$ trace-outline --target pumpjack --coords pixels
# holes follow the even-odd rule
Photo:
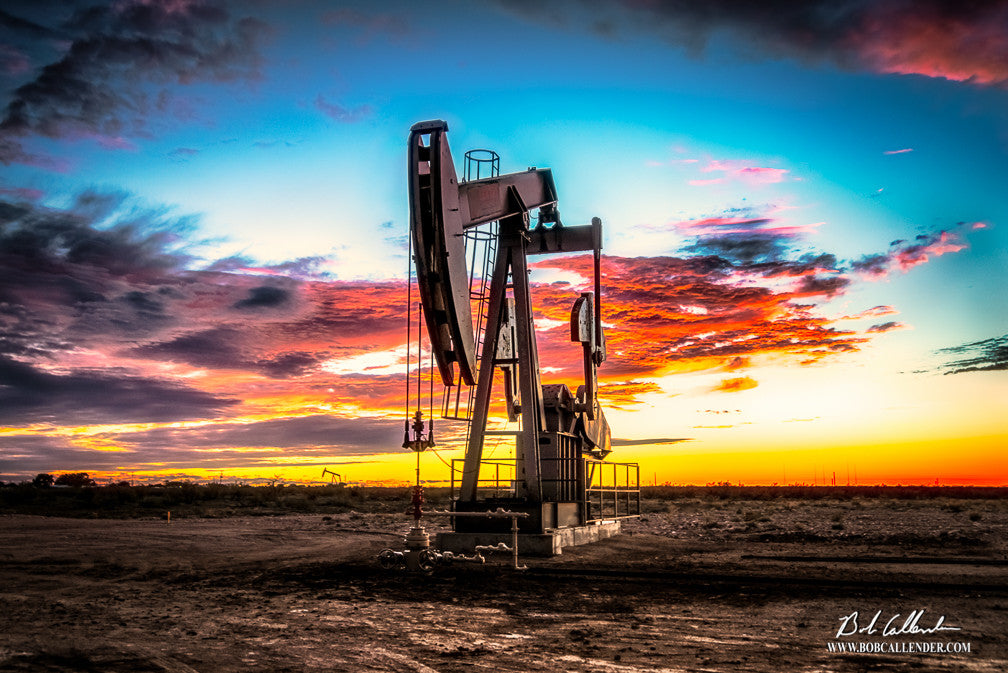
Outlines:
[[[521,514],[521,533],[534,536],[590,527],[639,513],[638,465],[605,461],[612,449],[610,429],[598,400],[598,369],[606,359],[606,345],[601,316],[601,272],[602,222],[596,216],[589,225],[565,226],[560,219],[555,183],[550,168],[531,168],[522,172],[481,177],[459,180],[447,139],[448,123],[436,120],[417,123],[411,128],[408,144],[408,179],[411,244],[422,313],[434,362],[448,399],[465,387],[470,391],[464,417],[469,423],[459,480],[453,470],[453,526],[456,534],[506,533],[506,521],[462,514],[502,508]],[[574,393],[566,384],[542,384],[530,289],[528,258],[535,256],[590,251],[594,262],[594,289],[574,298],[570,319],[570,340],[581,345],[584,377]],[[483,456],[488,437],[501,432],[487,430],[497,373],[503,377],[503,402],[508,420],[520,422],[520,430],[510,431],[515,440],[514,455],[505,489],[496,477],[492,489],[486,488],[488,465]],[[467,260],[466,242],[477,229],[488,242],[482,292],[472,292],[475,265]],[[403,446],[420,451],[433,444],[432,420],[427,421],[428,441],[419,408]],[[572,535],[553,547],[574,543]],[[476,325],[473,319],[474,302],[479,307]],[[443,415],[451,417],[447,401],[442,408]],[[530,214],[538,210],[534,225]]]

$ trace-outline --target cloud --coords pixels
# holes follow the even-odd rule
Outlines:
[[[895,321],[887,321],[887,322],[870,326],[866,331],[868,333],[883,333],[899,329],[903,329],[907,326],[903,323]]]
[[[795,297],[814,297],[819,296],[828,297],[832,297],[842,293],[845,288],[850,284],[850,279],[841,275],[823,276],[805,275],[800,280],[795,290]]]
[[[237,400],[204,392],[179,384],[111,371],[81,371],[65,374],[50,373],[24,363],[0,356],[0,424],[15,427],[44,423],[76,425],[133,422],[165,422],[218,417],[229,407],[236,404]]]
[[[125,136],[146,135],[150,117],[170,111],[173,87],[205,81],[216,82],[250,81],[259,77],[259,49],[267,32],[266,25],[252,18],[233,18],[223,4],[199,0],[182,0],[172,3],[126,1],[95,5],[76,11],[57,29],[69,42],[56,59],[42,67],[35,78],[17,88],[6,103],[0,125],[0,162],[41,164],[47,159],[26,152],[21,146],[22,139],[34,136],[62,139],[93,139],[107,144],[128,146]],[[7,14],[6,28],[16,34],[36,33],[48,29]]]
[[[608,359],[599,373],[609,381],[656,374],[684,368],[720,367],[737,357],[744,359],[758,354],[777,353],[812,361],[857,348],[865,338],[838,328],[827,319],[813,315],[808,306],[798,301],[800,284],[791,282],[792,288],[771,289],[769,283],[779,284],[777,277],[793,280],[787,274],[789,262],[783,261],[769,270],[760,264],[735,263],[720,257],[710,255],[698,257],[603,257],[603,321],[615,325],[606,331]],[[580,352],[551,331],[540,340],[540,363],[558,366],[568,378],[580,369]],[[544,284],[532,289],[542,315],[558,320],[564,319],[577,292],[585,288]],[[533,267],[585,272],[591,257],[575,256],[533,262]],[[794,279],[800,279],[816,266],[808,261],[794,261]]]
[[[0,44],[0,71],[9,76],[14,76],[26,73],[31,67],[29,56],[13,46],[4,44]]]
[[[746,162],[734,160],[712,160],[699,170],[706,173],[717,172],[723,173],[722,177],[689,181],[689,185],[700,186],[712,184],[719,184],[731,181],[739,181],[751,185],[772,184],[782,182],[789,171],[784,169],[748,165]]]
[[[605,406],[623,407],[636,404],[641,395],[661,392],[660,386],[650,381],[603,381],[599,383],[598,392],[599,398]]]
[[[168,154],[169,157],[174,160],[183,160],[191,158],[199,154],[201,150],[185,147],[178,147]]]
[[[545,5],[531,0],[500,3],[507,10],[540,22],[545,21],[564,26],[584,27],[611,39],[633,38],[640,34],[655,35],[698,55],[709,40],[716,36],[726,36],[749,53],[757,51],[767,58],[788,57],[816,63],[827,60],[842,68],[896,74],[915,74],[983,85],[1004,86],[1008,81],[1008,3],[1003,0],[969,3],[948,2],[944,0],[853,0],[841,3],[825,0],[796,3],[784,0],[753,4],[744,0],[715,0],[700,3],[678,2],[591,2],[576,0]]]
[[[891,260],[889,255],[880,253],[876,253],[862,256],[859,260],[852,261],[852,268],[857,271],[869,277],[878,278],[882,278],[888,275]]]
[[[0,342],[2,422],[20,427],[42,422],[69,436],[88,436],[123,455],[136,453],[133,465],[153,465],[156,455],[182,470],[188,465],[268,465],[270,460],[381,450],[356,435],[350,417],[375,414],[398,418],[407,364],[405,341],[405,287],[402,281],[344,281],[319,272],[327,262],[318,256],[269,265],[241,257],[206,262],[193,252],[195,220],[162,210],[140,208],[123,196],[88,192],[62,210],[30,202],[0,200]],[[627,407],[665,392],[652,378],[675,372],[707,370],[731,376],[765,356],[805,365],[856,351],[877,332],[844,329],[818,311],[816,303],[845,292],[853,267],[825,251],[799,251],[799,234],[774,218],[735,211],[673,225],[689,237],[679,256],[603,257],[603,321],[607,326],[608,359],[600,370],[600,397],[606,405]],[[537,321],[566,324],[577,293],[591,289],[591,255],[537,258],[532,292]],[[539,355],[546,382],[575,383],[581,378],[582,351],[562,329],[539,333]],[[935,234],[912,242],[894,241],[885,264],[958,244]],[[102,431],[82,426],[124,423],[174,424],[178,419],[200,421],[194,426]],[[748,376],[724,379],[718,392],[745,390],[757,384]],[[77,461],[92,444],[75,439],[62,455]],[[893,308],[875,305],[859,317],[887,316]],[[422,386],[426,392],[429,373],[425,365]]]
[[[904,273],[911,269],[928,261],[933,258],[965,249],[966,245],[958,231],[965,227],[965,223],[960,223],[955,230],[943,230],[933,234],[920,234],[911,241],[899,240],[893,241],[887,253],[866,255],[852,263],[852,269],[871,279],[885,278],[893,269],[898,269]]]
[[[114,325],[120,334],[138,335],[156,329],[164,314],[165,303],[178,294],[178,286],[184,282],[181,272],[191,258],[184,240],[193,226],[191,218],[171,218],[163,212],[135,209],[120,195],[83,194],[65,211],[32,204],[0,201],[0,353],[24,354],[33,349],[63,349],[58,343],[65,341],[68,347],[84,345],[78,340]]]
[[[388,12],[366,13],[352,8],[342,8],[326,11],[322,17],[322,22],[327,25],[334,26],[350,25],[358,30],[358,42],[364,42],[375,37],[392,37],[400,39],[414,32],[412,26],[406,18],[394,12]]]
[[[194,225],[190,217],[173,218],[165,212],[139,210],[123,197],[85,193],[66,211],[0,200],[0,353],[29,362],[61,362],[70,368],[104,366],[110,362],[142,372],[168,364],[223,371],[242,371],[275,379],[304,376],[334,357],[350,357],[367,349],[400,343],[403,311],[402,282],[328,281],[313,271],[323,260],[311,257],[270,266],[257,265],[251,260],[223,260],[203,270],[190,268],[196,259],[186,243]]]
[[[685,249],[686,252],[716,255],[732,261],[750,264],[757,262],[777,261],[783,258],[788,250],[788,244],[786,239],[773,233],[729,233],[712,236],[701,236],[697,238],[697,242]]]
[[[759,383],[750,377],[741,377],[725,379],[711,389],[714,392],[739,392],[757,387]]]
[[[939,354],[950,359],[941,366],[945,374],[955,374],[986,371],[996,371],[1008,369],[1008,334],[988,339],[949,347],[938,350]]]
[[[284,466],[333,465],[335,458],[401,452],[402,426],[400,421],[382,418],[358,418],[317,414],[306,416],[241,423],[226,422],[202,424],[186,428],[166,427],[129,431],[113,431],[76,435],[30,433],[0,436],[0,474],[21,477],[43,471],[76,470],[107,472],[134,472],[173,470],[187,472],[198,470],[223,471],[257,469],[274,472]],[[96,450],[96,447],[112,447],[116,450]]]
[[[736,211],[717,216],[667,224],[689,238],[681,248],[682,256],[627,257],[603,256],[603,321],[614,325],[607,330],[608,360],[600,371],[603,380],[615,381],[701,369],[741,370],[756,356],[773,354],[806,365],[857,350],[871,337],[905,325],[896,322],[880,323],[860,333],[840,326],[840,320],[876,318],[897,313],[892,306],[877,305],[859,314],[830,319],[817,312],[817,304],[844,294],[857,275],[884,274],[891,268],[909,269],[934,257],[964,248],[958,233],[966,224],[944,232],[921,235],[911,242],[894,240],[888,252],[852,262],[839,261],[831,252],[807,251],[799,229],[768,216]],[[589,290],[590,258],[581,256],[533,261],[534,274],[571,279],[564,284],[538,283],[533,292],[542,319],[565,321],[574,293]],[[550,330],[540,335],[540,362],[550,365],[550,382],[576,376],[580,366],[577,351]]]
[[[754,235],[779,238],[783,240],[796,238],[814,232],[822,223],[803,224],[799,225],[785,223],[769,215],[752,216],[749,209],[729,209],[730,214],[720,216],[672,222],[668,226],[685,236],[702,236],[715,237],[749,235]],[[734,215],[741,210],[745,216]]]
[[[187,332],[168,341],[152,343],[137,347],[123,354],[134,357],[169,362],[184,363],[194,367],[221,370],[241,370],[260,373],[272,378],[291,378],[303,375],[316,367],[328,357],[328,353],[291,350],[269,353],[257,348],[255,336],[251,330],[243,330],[235,326],[212,328],[197,332]]]
[[[249,289],[249,296],[235,303],[232,307],[243,310],[249,309],[270,308],[280,306],[288,302],[290,298],[290,293],[285,289],[273,286],[259,286]]]
[[[401,420],[388,418],[352,418],[335,415],[315,414],[311,415],[238,423],[214,423],[183,429],[166,427],[130,432],[113,432],[102,436],[104,440],[135,452],[157,452],[157,456],[164,457],[164,451],[175,449],[184,455],[196,450],[218,450],[226,453],[214,457],[215,463],[223,459],[232,463],[240,461],[240,456],[229,453],[227,449],[268,449],[270,454],[289,453],[295,449],[299,454],[354,455],[369,453],[400,453],[403,428]]]
[[[723,367],[728,371],[734,371],[748,367],[750,364],[749,360],[740,356],[735,356],[728,361]]]
[[[24,201],[39,201],[45,196],[45,192],[39,189],[31,188],[18,187],[14,188],[0,188],[0,196],[11,197]]]
[[[894,307],[887,305],[878,305],[855,314],[845,316],[841,319],[850,320],[856,320],[868,318],[880,317],[888,315],[892,315],[898,313]]]
[[[684,442],[693,441],[693,438],[655,438],[635,439],[613,438],[611,442],[612,446],[634,446],[671,444]]]
[[[915,151],[913,148],[903,148],[905,149],[892,150],[884,151],[883,154],[886,155],[894,155],[908,153]]]
[[[363,105],[353,108],[347,108],[339,104],[327,101],[320,93],[316,98],[315,103],[315,107],[329,118],[342,123],[355,123],[371,116],[372,112],[371,106]]]

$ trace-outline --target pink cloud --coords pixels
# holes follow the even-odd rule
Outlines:
[[[15,76],[23,74],[29,71],[31,67],[31,63],[28,57],[21,51],[9,45],[0,44],[0,69],[7,75]]]
[[[864,61],[879,72],[897,74],[914,74],[984,85],[1002,85],[1008,82],[1008,40],[1004,31],[1008,11],[1003,3],[980,3],[979,8],[957,15],[950,15],[934,6],[924,6],[914,11],[902,11],[901,5],[883,6],[867,14],[858,30],[852,32],[847,38]]]
[[[910,269],[926,262],[932,257],[937,257],[948,253],[957,252],[965,248],[965,244],[958,243],[955,236],[946,231],[942,231],[937,239],[925,245],[914,245],[897,252],[895,256],[895,260],[900,269],[905,272]]]
[[[898,313],[894,307],[887,305],[879,305],[854,314],[845,316],[841,319],[854,320],[863,319],[871,317],[879,317]]]
[[[957,232],[945,230],[931,235],[918,235],[913,242],[900,240],[892,242],[887,253],[868,255],[852,263],[852,269],[871,281],[887,277],[892,268],[896,267],[905,272],[936,257],[960,251],[967,247]],[[960,222],[959,228],[965,228],[965,224]]]
[[[813,232],[825,222],[821,222],[799,225],[788,225],[779,223],[776,219],[768,217],[753,218],[737,217],[713,217],[674,222],[668,225],[686,235],[693,236],[739,234],[750,234],[755,233],[785,237],[792,237]]]
[[[31,188],[0,188],[0,194],[24,200],[33,201],[37,201],[43,198],[46,194],[42,190]]]
[[[705,180],[690,180],[689,185],[700,186],[720,183],[730,180],[740,181],[752,185],[769,184],[782,182],[789,171],[785,169],[757,166],[751,166],[740,160],[715,160],[710,161],[700,169],[703,173],[719,172],[724,173],[724,177]]]
[[[891,331],[908,328],[907,324],[896,321],[889,321],[884,323],[871,325],[866,331],[866,333],[885,333]]]

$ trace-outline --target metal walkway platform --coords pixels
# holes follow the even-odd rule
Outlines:
[[[600,541],[618,534],[621,529],[621,522],[617,520],[599,522],[587,525],[550,529],[541,534],[529,534],[523,533],[518,535],[518,550],[520,556],[532,556],[547,557],[561,554],[563,548]],[[440,551],[450,551],[457,554],[472,554],[477,545],[495,545],[502,543],[509,545],[513,542],[511,532],[487,533],[457,532],[444,532],[437,535],[435,545]]]

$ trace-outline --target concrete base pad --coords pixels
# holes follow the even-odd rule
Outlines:
[[[620,520],[613,520],[589,525],[552,529],[543,534],[518,534],[518,550],[520,556],[552,556],[561,554],[564,547],[586,544],[611,537],[619,533],[621,529]],[[512,533],[468,533],[447,532],[437,534],[435,546],[442,551],[471,555],[477,545],[496,545],[502,542],[510,546],[512,542]]]

